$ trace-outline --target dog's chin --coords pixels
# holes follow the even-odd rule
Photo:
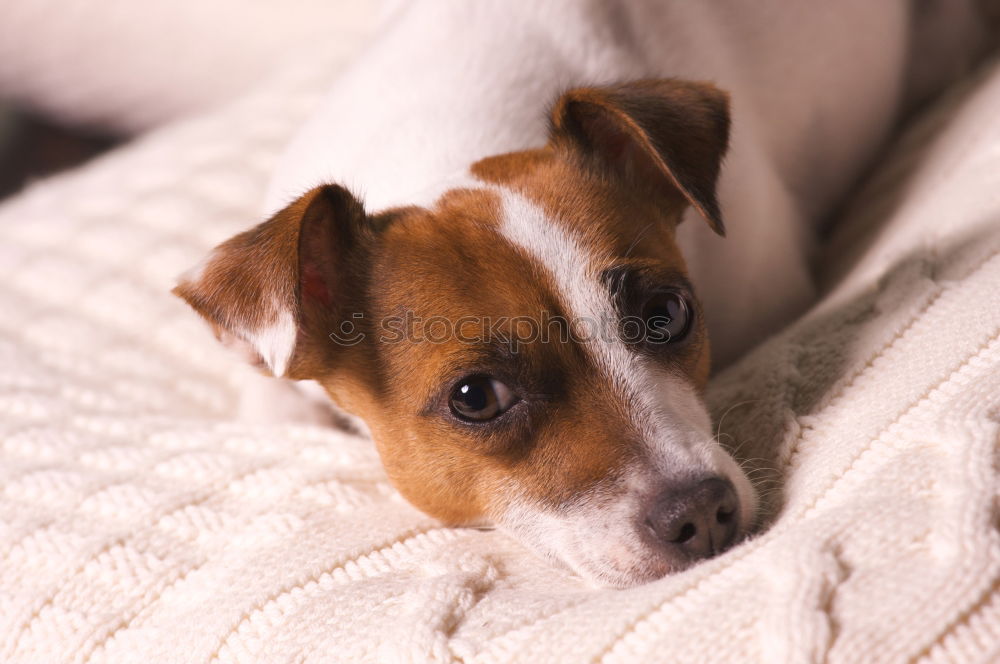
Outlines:
[[[564,519],[549,513],[536,512],[531,518],[505,519],[502,527],[543,557],[567,567],[595,587],[626,588],[650,582],[690,567],[694,562],[690,558],[673,555],[657,543],[646,527],[627,519],[615,523],[603,518],[597,523],[586,524],[573,517]]]
[[[651,543],[634,548],[627,542],[617,542],[603,547],[589,549],[584,546],[555,554],[559,559],[593,586],[623,589],[651,582],[683,570],[691,566],[694,561],[669,555],[661,548]]]

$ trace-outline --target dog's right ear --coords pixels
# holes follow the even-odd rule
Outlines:
[[[222,342],[245,353],[250,362],[276,376],[295,378],[320,378],[316,373],[335,365],[338,346],[329,335],[342,330],[341,321],[351,319],[350,311],[360,311],[358,287],[362,282],[364,259],[372,234],[362,204],[343,187],[325,184],[310,191],[262,224],[232,238],[215,248],[203,262],[182,276],[174,291],[211,324]]]
[[[728,95],[709,83],[670,79],[650,79],[609,86],[570,89],[559,98],[552,109],[550,139],[553,144],[584,155],[604,171],[626,179],[669,201],[689,204],[701,214],[717,234],[724,235],[724,225],[715,193],[722,159],[728,147],[730,121]]]

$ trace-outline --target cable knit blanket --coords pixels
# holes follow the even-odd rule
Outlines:
[[[765,491],[769,523],[756,538],[689,571],[629,590],[596,590],[536,557],[499,532],[445,528],[409,507],[389,486],[369,441],[336,431],[300,425],[254,425],[233,420],[235,398],[248,370],[223,353],[202,323],[168,292],[176,276],[214,243],[251,224],[276,154],[321,94],[320,66],[265,83],[257,92],[211,114],[160,129],[74,173],[39,183],[0,209],[0,661],[5,662],[751,662],[1000,662],[1000,536],[997,529],[997,453],[1000,401],[1000,68],[991,65],[910,130],[846,217],[827,259],[828,294],[804,319],[713,380],[709,394],[721,431]]]

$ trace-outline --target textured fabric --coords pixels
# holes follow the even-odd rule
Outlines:
[[[710,397],[721,431],[766,492],[769,526],[749,542],[686,572],[625,591],[594,590],[497,532],[445,528],[411,508],[389,487],[370,442],[338,431],[299,425],[252,425],[232,420],[238,390],[248,371],[224,354],[196,316],[168,293],[174,278],[216,242],[251,223],[276,153],[319,97],[324,62],[210,115],[157,131],[77,172],[38,184],[0,209],[0,661],[7,662],[551,662],[806,662],[997,661],[1000,656],[1000,542],[996,526],[998,414],[1000,410],[1000,115],[1000,69],[993,67],[955,100],[916,127],[860,200],[837,241],[851,262],[815,310],[711,382]]]
[[[344,61],[354,54],[375,27],[382,3],[377,0],[146,0],[100,0],[99,5],[89,0],[4,0],[0,5],[0,97],[41,110],[64,122],[82,123],[120,131],[142,130],[228,100],[257,83],[260,78],[318,50]]]

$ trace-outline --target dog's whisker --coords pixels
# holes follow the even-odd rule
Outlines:
[[[748,470],[744,468],[744,470],[748,476],[761,475],[775,475],[779,473],[776,470],[771,468],[752,468]]]
[[[632,242],[629,246],[624,254],[624,257],[627,258],[631,255],[631,253],[636,247],[643,236],[653,227],[655,222],[651,222],[644,227],[640,231],[635,237]]]
[[[740,406],[752,403],[756,403],[761,401],[761,399],[755,399],[751,400],[747,400],[735,403],[728,407],[727,409],[720,418],[717,426],[716,437],[718,437],[725,419],[731,411]]]

